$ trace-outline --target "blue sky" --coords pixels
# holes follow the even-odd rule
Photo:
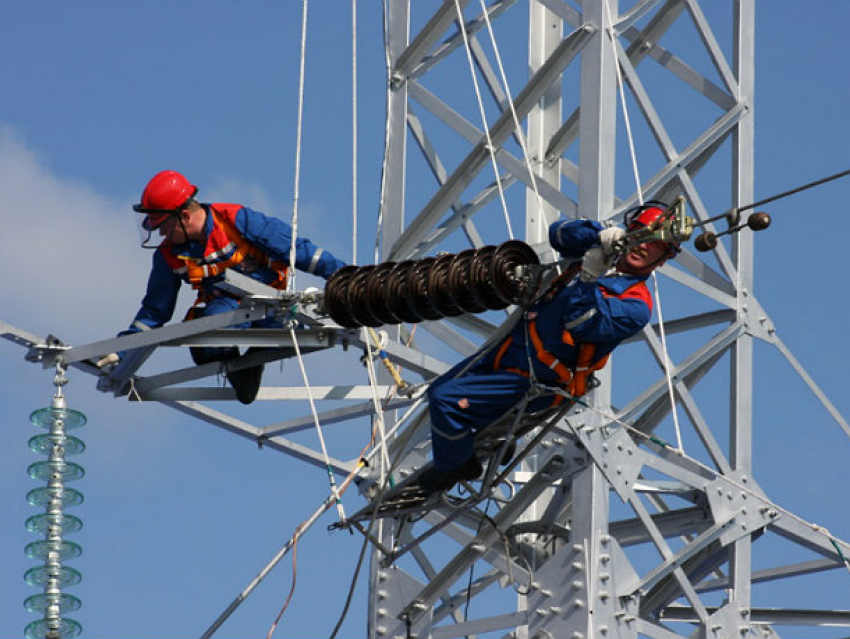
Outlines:
[[[0,101],[0,209],[7,243],[0,255],[4,283],[0,290],[0,320],[43,336],[51,332],[74,345],[107,338],[128,324],[143,293],[151,253],[139,249],[131,208],[148,178],[163,167],[182,170],[201,187],[202,200],[240,202],[289,220],[292,210],[301,2],[230,2],[222,0],[130,3],[48,1],[7,6],[0,29],[4,99]],[[78,617],[88,638],[198,636],[323,500],[328,486],[321,472],[154,405],[129,404],[95,392],[93,379],[74,372],[66,391],[71,406],[88,414],[89,423],[79,434],[89,446],[81,461],[88,474],[77,486],[87,497],[78,513],[86,527],[76,538],[85,554],[72,564],[83,573],[84,583],[70,590],[84,601]],[[760,198],[850,167],[846,35],[850,4],[826,0],[818,13],[789,0],[769,0],[757,7],[756,195]],[[850,309],[842,288],[848,221],[846,206],[850,177],[769,206],[775,225],[757,240],[756,294],[787,344],[845,416],[850,414],[845,319]],[[756,470],[764,486],[781,504],[849,539],[848,497],[839,478],[850,453],[850,443],[771,348],[757,347]],[[313,0],[310,11],[299,231],[346,260],[351,256],[350,3],[339,0]],[[30,412],[50,403],[52,374],[24,361],[20,347],[0,343],[0,402],[4,417],[0,440],[0,638],[17,637],[34,617],[22,608],[23,599],[34,592],[21,577],[32,564],[22,552],[33,538],[23,527],[32,510],[23,498],[34,483],[25,472],[35,457],[27,448]],[[329,513],[298,546],[298,591],[276,637],[328,636],[341,609],[359,549],[359,538],[324,531],[334,518]],[[385,78],[379,2],[359,2],[359,60],[361,263],[371,254],[380,180]],[[217,636],[264,636],[287,594],[291,572],[287,558]],[[365,584],[361,584],[341,637],[364,635]],[[833,598],[850,592],[850,575],[836,575]],[[329,377],[333,363],[323,359],[311,375]]]

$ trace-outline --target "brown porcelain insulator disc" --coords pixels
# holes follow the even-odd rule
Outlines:
[[[348,287],[348,295],[347,300],[350,308],[350,312],[354,319],[361,325],[371,327],[378,327],[382,325],[382,322],[372,314],[366,299],[366,283],[369,276],[376,267],[375,265],[367,265],[359,268],[358,272],[353,276]]]
[[[398,324],[401,320],[394,315],[389,307],[388,302],[386,287],[387,280],[390,273],[397,263],[393,262],[386,262],[378,265],[369,274],[366,279],[365,288],[365,296],[366,304],[372,316],[379,320],[383,324]]]
[[[504,301],[498,294],[492,281],[490,271],[493,256],[497,247],[489,244],[476,250],[472,260],[470,276],[471,280],[471,285],[474,289],[478,300],[491,310],[500,310],[509,306],[509,302]]]
[[[442,316],[447,317],[460,316],[463,312],[462,308],[457,305],[452,298],[449,283],[449,271],[451,263],[455,256],[454,254],[445,254],[436,258],[429,270],[427,285],[428,297],[434,307]]]
[[[429,297],[428,286],[428,276],[431,266],[436,260],[436,258],[430,257],[417,261],[409,271],[407,280],[409,296],[408,301],[412,311],[424,320],[437,320],[443,317],[440,312],[435,309]]]
[[[475,249],[467,249],[457,254],[451,262],[449,268],[449,289],[452,299],[464,312],[477,313],[487,310],[486,305],[478,299],[477,293],[471,284],[471,274],[472,264],[476,251]]]
[[[325,286],[324,297],[324,307],[331,319],[344,328],[358,328],[361,324],[354,319],[350,312],[350,307],[348,303],[348,286],[352,278],[359,269],[356,265],[348,265],[337,270],[328,280]]]
[[[771,223],[770,215],[766,212],[755,212],[750,215],[747,220],[747,226],[751,229],[755,231],[763,230],[769,227]]]
[[[516,267],[539,264],[539,258],[533,249],[524,242],[517,240],[510,240],[498,246],[493,256],[490,269],[491,278],[497,294],[505,301],[512,303],[520,301],[526,291],[527,283],[515,276]]]
[[[396,264],[389,273],[386,280],[386,299],[390,312],[402,322],[415,323],[424,319],[415,310],[410,303],[411,294],[408,282],[408,274],[416,263],[412,260],[406,260]]]

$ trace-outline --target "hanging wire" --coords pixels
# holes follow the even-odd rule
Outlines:
[[[377,384],[377,378],[375,370],[370,337],[365,326],[362,331],[367,350],[366,363],[367,372],[369,379],[374,411],[375,409],[374,418],[375,422],[373,427],[377,427],[380,436],[381,464],[381,479],[383,480],[385,472],[389,466],[388,449],[385,433],[385,424],[383,416],[383,410],[378,397]],[[377,336],[370,328],[373,338],[376,342],[376,346],[380,349],[380,344]]]
[[[618,54],[616,46],[616,35],[614,32],[614,25],[608,0],[605,0],[604,4],[608,23],[607,31],[610,39],[619,92],[629,146],[638,200],[641,205],[644,203],[642,191],[642,182],[640,178],[639,173],[631,127],[629,113],[627,106],[622,75],[622,71],[620,67]]]
[[[389,136],[390,118],[387,117],[385,123],[385,139],[380,196],[376,226],[374,252],[374,263],[379,264],[380,244],[382,235],[385,189],[387,174],[387,164],[389,156]],[[387,0],[383,0],[381,5],[382,9],[382,26],[383,32],[385,65],[389,75],[392,69],[392,62],[389,41],[389,10],[387,4]],[[390,112],[391,91],[386,91],[386,113]],[[387,82],[391,82],[391,77],[387,77]]]
[[[536,198],[538,209],[538,214],[542,217],[544,205],[537,186],[537,177],[532,169],[530,155],[528,151],[526,139],[520,124],[502,61],[490,18],[489,12],[485,6],[484,0],[479,0],[480,5],[484,16],[501,79],[502,83],[512,115],[515,131],[523,153],[523,156]]]
[[[290,271],[287,285],[287,289],[290,293],[296,290],[295,286],[296,272],[295,266],[297,253],[296,246],[298,222],[298,207],[300,191],[301,146],[302,142],[303,114],[305,75],[308,0],[303,0],[302,7],[301,53],[300,62],[299,85],[296,135],[296,151],[293,200],[292,229],[292,234],[290,252]]]
[[[301,537],[323,513],[330,509],[336,500],[334,495],[330,495],[311,516],[296,527],[295,532],[279,552],[254,580],[234,601],[200,639],[208,639],[226,620],[238,606],[279,562],[291,548],[293,552],[293,576],[289,594],[267,635],[267,639],[270,638],[291,601],[296,584],[297,562],[296,558],[297,544]],[[363,467],[366,451],[374,444],[374,431],[370,440],[362,450],[357,464],[340,486],[339,495],[344,494],[359,470]]]
[[[642,206],[644,202],[641,182],[625,93],[624,83],[616,43],[616,35],[614,31],[614,25],[608,0],[605,0],[604,5],[608,23],[607,30],[610,39],[619,92],[626,130],[637,194],[639,202]],[[679,449],[683,450],[681,431],[672,380],[671,363],[668,354],[662,309],[662,305],[657,275],[654,270],[652,274],[658,313],[665,374],[677,442]]]
[[[336,498],[338,514],[341,520],[346,518],[331,466],[318,414],[304,364],[295,329],[290,327],[290,333],[296,353],[297,358],[308,397],[309,402],[326,467],[332,493]]]
[[[652,277],[653,275],[654,292],[659,320],[659,325],[665,374],[669,398],[670,400],[678,449],[684,451],[677,411],[677,407],[672,380],[672,363],[669,356],[667,347],[665,325],[663,317],[661,298],[658,277],[653,270]]]
[[[351,264],[357,264],[358,209],[358,126],[357,82],[358,78],[357,71],[357,0],[351,0],[352,22],[352,34],[351,38],[352,54],[352,65],[351,69],[352,79],[352,255]]]
[[[495,155],[496,151],[491,136],[480,89],[474,66],[471,49],[462,11],[458,0],[454,0],[456,9],[459,29],[462,35],[475,91],[480,114],[487,141],[487,147],[499,192],[509,236],[512,240],[514,236],[511,224],[503,186],[500,177]]]

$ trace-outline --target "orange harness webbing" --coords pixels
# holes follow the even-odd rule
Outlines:
[[[591,363],[597,346],[592,343],[581,343],[578,347],[578,357],[576,367],[573,371],[545,349],[536,327],[536,321],[533,319],[528,321],[529,336],[534,348],[537,359],[544,365],[556,373],[560,385],[571,395],[580,397],[587,393],[588,380],[591,374],[605,366],[608,359],[608,354],[595,363]],[[499,348],[495,357],[493,366],[495,370],[503,370],[528,377],[530,372],[514,367],[501,369],[501,360],[513,340],[512,336],[508,337]],[[574,341],[570,332],[565,330],[562,334],[562,340],[567,344],[574,345]],[[552,407],[560,404],[564,397],[558,396],[553,402]]]
[[[272,259],[261,250],[248,242],[241,234],[230,219],[218,213],[214,208],[210,207],[215,223],[219,224],[224,231],[229,241],[235,245],[233,253],[225,260],[210,264],[201,264],[199,259],[182,256],[176,256],[185,262],[187,279],[194,289],[201,291],[196,304],[207,301],[210,296],[203,292],[202,282],[205,278],[218,276],[228,268],[238,265],[247,259],[252,259],[260,265],[276,272],[279,277],[274,281],[267,284],[273,288],[282,289],[286,288],[288,268],[285,264]]]

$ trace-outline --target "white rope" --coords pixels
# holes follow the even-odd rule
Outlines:
[[[499,171],[495,156],[495,150],[490,133],[479,85],[473,62],[471,49],[463,15],[458,0],[455,0],[455,4],[458,21],[458,27],[462,35],[478,104],[480,114],[487,141],[487,148],[489,152],[494,173],[501,200],[509,237],[513,240],[514,236],[511,224],[504,192],[503,186],[499,175]]]
[[[340,498],[340,494],[337,488],[335,479],[332,471],[320,422],[316,408],[310,384],[307,375],[299,345],[295,329],[290,327],[290,335],[295,349],[305,388],[307,391],[308,398],[326,467],[332,494],[336,500],[337,509],[340,520],[345,520],[345,513]]]
[[[671,371],[673,367],[669,357],[667,348],[665,326],[663,317],[661,299],[657,275],[653,270],[653,278],[655,298],[657,303],[662,349],[664,364],[664,368],[674,424],[678,450],[684,452],[679,421],[676,401],[672,381]]]
[[[287,290],[291,292],[296,290],[295,286],[296,272],[295,266],[297,253],[296,249],[300,182],[301,151],[305,74],[307,23],[307,0],[303,0],[302,7],[302,23],[299,86],[297,117],[295,169],[293,198],[292,233],[290,253],[290,265]]]
[[[362,327],[362,336],[367,348],[366,357],[366,366],[370,384],[374,409],[374,414],[380,438],[381,466],[381,481],[383,482],[386,473],[390,465],[385,430],[385,425],[382,408],[378,397],[377,386],[377,377],[374,366],[374,361],[368,327]],[[380,343],[375,345],[380,349]]]
[[[644,202],[642,188],[636,156],[635,146],[632,133],[628,108],[626,102],[624,84],[616,46],[616,40],[609,2],[605,0],[605,7],[608,24],[607,30],[611,44],[617,79],[618,87],[626,130],[638,200],[641,206]],[[656,271],[652,272],[655,296],[657,305],[665,373],[678,449],[683,451],[680,425],[673,387],[671,371],[672,367],[668,354],[662,309],[662,304]]]
[[[357,78],[357,0],[352,0],[352,122],[352,255],[351,264],[357,264],[358,210],[357,212],[358,196],[358,139]]]
[[[608,0],[605,0],[605,7],[608,24],[608,32],[610,40],[617,79],[619,92],[629,146],[638,199],[640,204],[644,203],[642,191],[642,184],[639,174],[634,143],[631,129],[629,113],[626,102],[622,73],[619,62],[619,58],[616,46],[614,28]]]
[[[537,186],[537,177],[532,169],[530,157],[527,146],[527,142],[519,121],[515,106],[501,58],[499,48],[496,41],[490,18],[489,12],[485,6],[484,0],[479,0],[480,5],[484,16],[496,60],[502,83],[512,115],[515,129],[523,154],[523,156],[536,198],[538,207],[538,213],[542,220],[543,210],[543,202]]]
[[[378,214],[375,234],[374,257],[373,264],[379,264],[380,246],[382,236],[383,216],[386,195],[387,163],[389,158],[390,128],[392,120],[389,116],[385,119],[385,134],[381,184],[379,198]],[[385,65],[389,76],[385,79],[388,83],[393,80],[390,76],[393,66],[392,56],[390,51],[389,20],[389,13],[388,0],[382,0],[382,18]],[[385,97],[385,107],[388,115],[390,111],[392,91],[387,91]]]

